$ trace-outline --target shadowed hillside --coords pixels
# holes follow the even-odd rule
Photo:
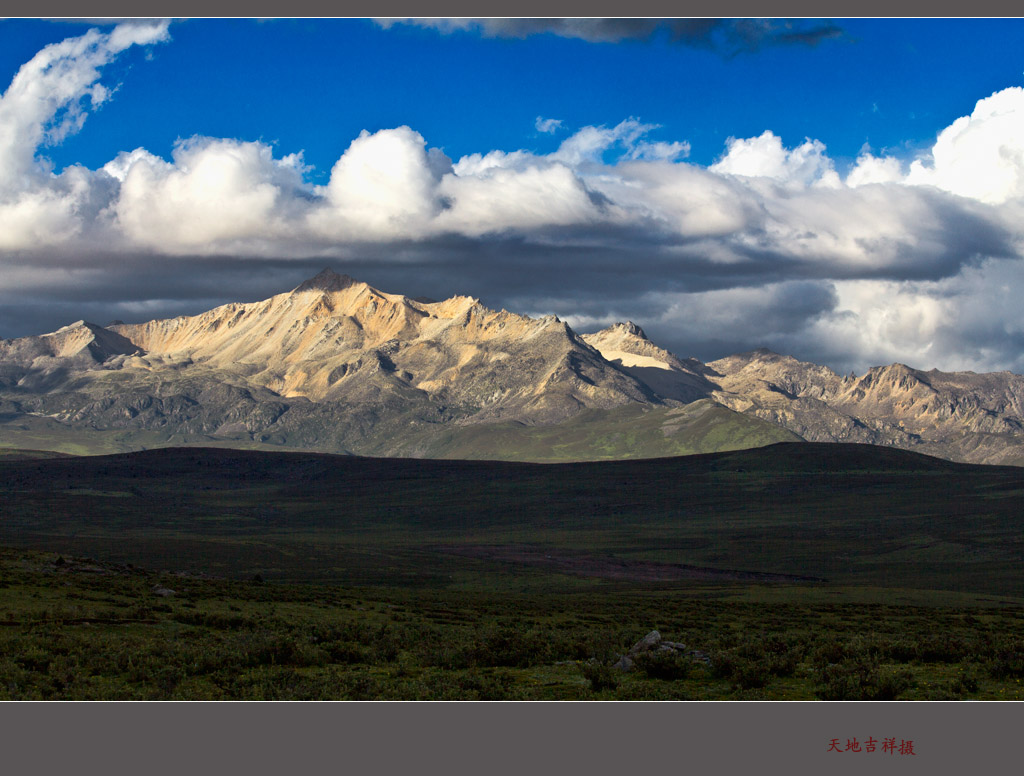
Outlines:
[[[965,465],[875,446],[798,443],[744,451],[651,460],[543,465],[487,461],[401,460],[193,448],[173,448],[110,456],[37,460],[0,459],[0,490],[5,506],[0,542],[92,555],[114,561],[226,575],[375,584],[540,589],[635,583],[652,578],[687,585],[697,577],[825,580],[837,584],[1013,594],[1021,590],[1024,547],[1021,512],[1024,472],[1017,468]]]

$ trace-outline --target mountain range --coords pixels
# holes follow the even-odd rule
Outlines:
[[[184,444],[306,450],[380,456],[505,459],[547,461],[662,456],[747,448],[786,441],[855,442],[909,449],[954,461],[1024,465],[1024,377],[1007,372],[990,373],[922,371],[900,364],[870,368],[863,376],[842,376],[825,367],[761,349],[709,362],[681,358],[653,343],[636,323],[619,323],[593,334],[579,334],[554,315],[536,319],[483,306],[476,298],[458,296],[439,302],[386,293],[326,269],[293,290],[259,302],[227,304],[196,316],[105,326],[79,321],[48,334],[0,341],[0,446],[97,453]]]

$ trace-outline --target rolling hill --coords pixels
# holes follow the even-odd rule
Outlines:
[[[659,459],[560,464],[400,459],[197,448],[173,448],[115,455],[40,459],[0,458],[0,497],[4,505],[0,545],[44,549],[157,568],[239,577],[259,574],[267,579],[449,588],[561,589],[600,584],[730,582],[745,581],[925,589],[980,594],[1019,595],[1023,588],[1024,536],[1020,507],[1024,486],[1024,468],[960,464],[922,455],[870,445],[787,443],[749,450]]]

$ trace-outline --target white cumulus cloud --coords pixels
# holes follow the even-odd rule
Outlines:
[[[805,186],[816,184],[830,186],[839,185],[833,163],[825,154],[826,148],[822,141],[807,139],[803,144],[792,149],[784,148],[781,139],[769,130],[757,137],[745,139],[728,138],[726,155],[709,168],[714,172],[747,177],[764,177],[783,183]]]
[[[286,200],[304,186],[294,156],[280,161],[273,159],[270,147],[260,143],[206,138],[195,138],[175,146],[171,165],[140,149],[119,157],[104,168],[121,180],[119,195],[111,208],[117,226],[131,244],[170,253],[222,251],[224,243],[247,242],[281,235],[288,230]]]
[[[167,22],[151,24],[125,24],[106,34],[93,29],[83,35],[46,46],[19,70],[0,99],[0,249],[13,250],[63,244],[82,233],[94,193],[80,168],[73,168],[58,176],[53,174],[46,159],[37,154],[42,147],[59,143],[82,128],[89,111],[109,99],[111,90],[99,82],[100,70],[120,52],[133,45],[145,45],[168,39]]]
[[[915,160],[911,165],[907,183],[932,185],[959,195],[995,204],[1024,196],[1024,88],[1010,87],[979,101],[970,115],[959,118],[940,133],[931,151],[931,160]]]
[[[326,205],[312,212],[309,222],[317,234],[336,239],[397,239],[421,236],[441,208],[436,192],[440,175],[450,167],[450,161],[438,152],[428,153],[424,138],[408,126],[371,133],[364,130],[350,145],[334,166],[326,190]]]
[[[904,176],[900,161],[893,157],[876,157],[869,151],[865,151],[858,156],[854,165],[849,172],[845,180],[846,185],[853,187],[870,184],[897,183],[903,182]]]
[[[543,300],[575,299],[573,310],[549,309],[579,321],[605,321],[612,310],[636,318],[667,345],[708,358],[761,345],[849,365],[896,360],[932,366],[1022,367],[1024,322],[1013,294],[1024,282],[1024,89],[1007,89],[979,101],[973,111],[940,132],[928,154],[911,162],[864,149],[842,180],[822,141],[809,138],[790,148],[770,129],[755,137],[729,139],[720,158],[709,167],[688,162],[690,146],[684,138],[653,139],[660,127],[632,116],[616,124],[577,128],[550,154],[486,147],[453,160],[409,125],[361,133],[340,149],[324,185],[313,184],[301,152],[283,153],[261,140],[199,137],[179,141],[173,149],[128,148],[94,171],[77,164],[55,174],[46,163],[45,148],[80,130],[93,107],[116,97],[116,88],[99,80],[104,66],[128,47],[167,40],[167,23],[119,25],[107,34],[94,30],[43,49],[19,71],[0,100],[0,259],[2,304],[15,302],[17,280],[72,267],[78,272],[117,264],[119,276],[162,272],[164,286],[179,267],[228,266],[235,256],[262,257],[275,266],[327,256],[361,261],[364,268],[442,266],[452,280],[449,294],[473,283],[501,299],[539,310]],[[141,280],[122,309],[147,309]],[[536,117],[537,132],[566,129],[559,120]]]
[[[574,166],[587,162],[600,162],[605,151],[617,145],[622,146],[627,154],[631,152],[648,132],[659,127],[652,124],[644,124],[631,117],[612,128],[592,126],[584,127],[561,143],[559,149],[549,158]]]
[[[542,166],[530,166],[520,170],[494,166],[480,174],[461,176],[448,174],[441,180],[440,191],[450,202],[450,207],[438,215],[435,224],[438,230],[471,236],[563,226],[575,226],[598,222],[601,217],[600,210],[591,198],[585,185],[570,168],[561,163]]]
[[[93,28],[84,35],[46,46],[19,70],[0,100],[0,193],[26,190],[47,173],[45,166],[36,156],[37,149],[46,144],[59,142],[82,128],[88,110],[106,101],[110,94],[109,89],[98,82],[101,69],[119,53],[132,45],[144,45],[168,39],[167,22],[155,24],[128,24],[119,26],[106,35]]]

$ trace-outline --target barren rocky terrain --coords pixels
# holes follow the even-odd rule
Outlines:
[[[840,376],[828,368],[761,349],[705,363],[679,357],[653,343],[635,323],[619,323],[599,332],[580,335],[554,315],[538,319],[488,308],[468,296],[433,303],[384,292],[327,269],[291,291],[260,302],[228,304],[195,316],[103,327],[80,320],[50,334],[0,341],[0,445],[74,452],[112,452],[178,444],[212,444],[396,456],[561,460],[656,456],[743,448],[799,439],[888,445],[965,462],[1024,464],[1024,379],[1020,375],[925,372],[899,364],[873,368],[861,376]]]

